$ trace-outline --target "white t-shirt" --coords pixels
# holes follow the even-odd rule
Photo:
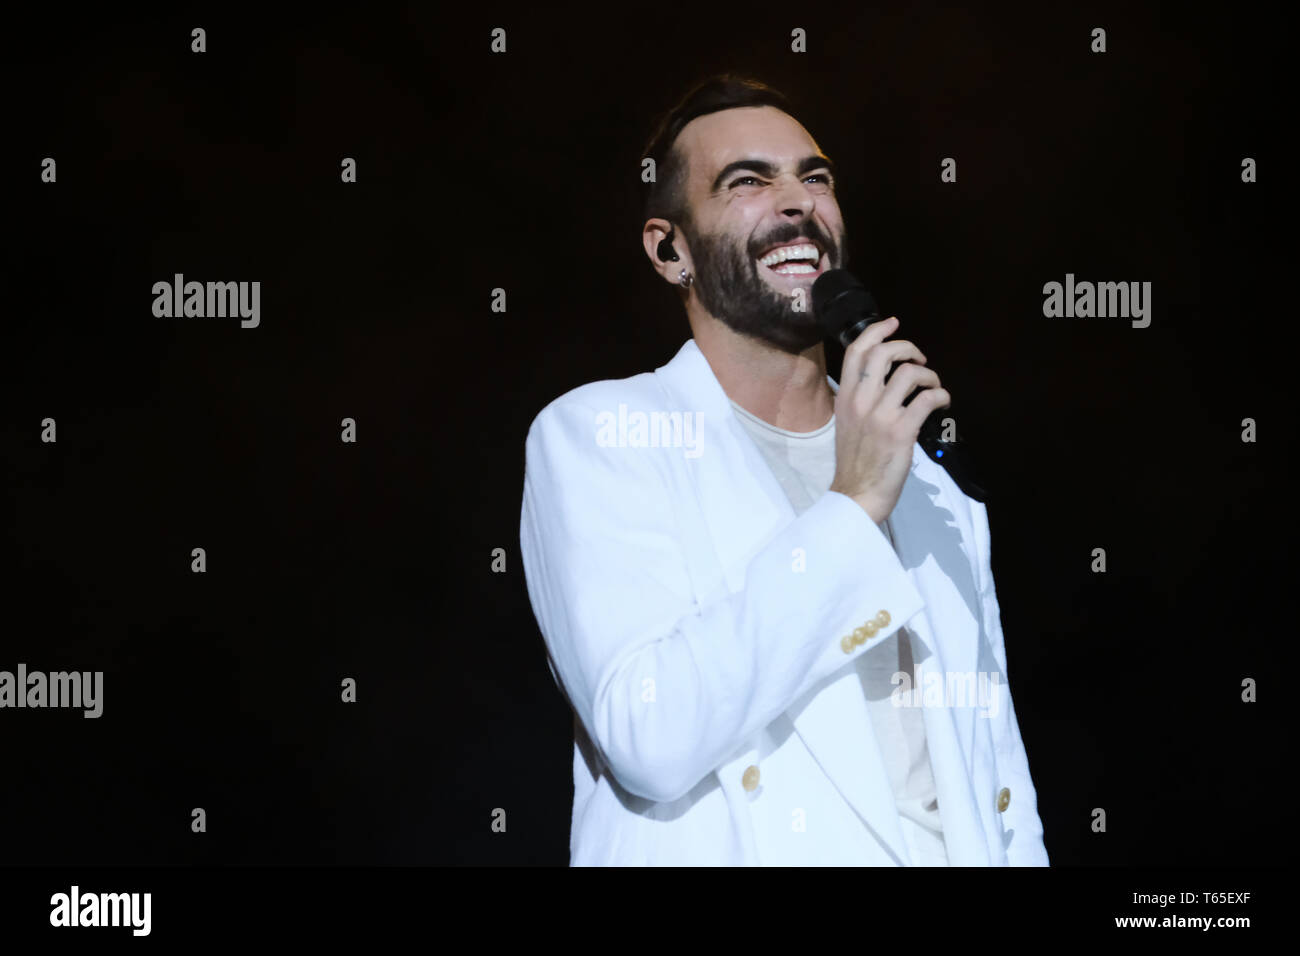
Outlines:
[[[875,733],[896,799],[903,831],[914,865],[948,866],[935,783],[927,747],[922,711],[916,707],[896,707],[890,698],[896,686],[891,679],[896,672],[907,672],[911,687],[916,686],[911,633],[902,626],[893,635],[855,659]],[[812,432],[795,432],[777,428],[750,413],[732,401],[732,408],[755,442],[798,516],[828,491],[835,474],[835,418]],[[887,517],[879,526],[892,545],[894,536]]]

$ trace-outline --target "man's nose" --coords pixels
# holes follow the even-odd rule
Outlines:
[[[805,216],[811,214],[815,204],[815,198],[812,193],[799,177],[790,175],[780,179],[776,184],[776,199],[783,214],[801,213]]]

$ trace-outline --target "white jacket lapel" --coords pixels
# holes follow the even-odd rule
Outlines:
[[[667,394],[667,411],[695,411],[699,437],[699,457],[683,459],[707,525],[707,535],[713,554],[696,555],[702,541],[692,526],[685,529],[692,546],[687,549],[689,561],[702,557],[712,566],[714,557],[724,573],[728,593],[741,589],[746,567],[752,555],[795,516],[779,484],[734,413],[729,400],[693,339],[684,344],[675,357],[656,373]],[[704,585],[702,601],[712,597],[707,583],[709,567],[699,568],[695,580]]]
[[[787,497],[732,409],[731,404],[694,340],[689,340],[669,363],[656,371],[668,394],[667,410],[691,410],[700,413],[701,454],[685,461],[707,526],[709,554],[698,530],[685,520],[689,556],[701,603],[707,603],[723,585],[716,573],[720,564],[728,594],[743,587],[745,569],[755,552],[795,517]],[[799,736],[845,799],[902,864],[910,863],[884,761],[871,730],[870,716],[855,667],[847,666],[796,701],[788,711]],[[712,573],[707,566],[716,558]]]

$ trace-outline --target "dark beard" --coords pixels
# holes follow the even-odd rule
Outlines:
[[[762,282],[755,256],[728,235],[692,235],[684,225],[696,270],[694,288],[704,308],[737,333],[766,342],[790,354],[799,354],[821,341],[825,335],[811,308],[811,286],[806,287],[802,312],[794,310],[794,296],[781,294]],[[759,249],[800,238],[816,239],[827,254],[829,268],[843,268],[840,247],[810,220],[801,227],[790,226],[767,237]]]

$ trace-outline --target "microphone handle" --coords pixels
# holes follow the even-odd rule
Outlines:
[[[955,418],[951,404],[946,407],[933,409],[922,424],[917,441],[928,456],[946,470],[965,495],[981,503],[987,503],[989,492],[973,478],[974,468],[968,446],[961,440],[955,426]],[[873,313],[844,328],[839,335],[840,344],[846,347],[870,324],[881,319],[877,313]],[[954,418],[951,442],[940,438],[944,430],[942,421],[950,417]],[[902,404],[907,405],[929,386],[917,386]],[[899,361],[893,363],[886,377],[886,383],[898,366],[910,363]]]
[[[917,441],[928,456],[946,470],[964,494],[981,503],[987,503],[988,494],[985,488],[975,480],[974,474],[976,470],[968,444],[962,441],[957,429],[953,408],[950,403],[947,407],[935,408],[927,417],[920,428]],[[941,436],[944,431],[943,421],[947,418],[953,418],[952,441],[946,441]],[[918,387],[913,396],[923,390]]]

